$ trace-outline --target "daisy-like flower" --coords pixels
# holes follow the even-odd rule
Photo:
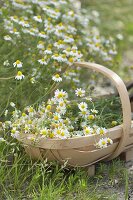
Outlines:
[[[53,43],[55,44],[53,45],[59,49],[61,49],[65,47],[64,42],[61,40],[57,41],[59,42]]]
[[[82,111],[86,111],[88,107],[88,105],[84,102],[80,102],[82,103],[78,104],[78,108]]]
[[[83,132],[85,135],[89,135],[93,133],[93,129],[90,127],[85,127],[83,131]]]
[[[97,128],[96,133],[101,135],[105,135],[107,133],[107,129],[102,127],[98,127],[100,128]]]
[[[5,35],[4,38],[4,40],[9,41],[13,40],[12,39],[9,35]]]
[[[68,96],[67,92],[66,92],[62,90],[57,89],[55,92],[55,98],[57,101],[61,101],[60,100],[68,98]]]
[[[39,49],[44,49],[44,42],[43,41],[39,41],[37,47]]]
[[[57,128],[59,129],[55,129],[54,132],[57,138],[64,139],[68,138],[69,134],[68,130],[67,129],[63,129]]]
[[[64,40],[65,43],[73,43],[74,41],[73,36],[68,37],[70,36],[66,36]]]
[[[62,80],[62,79],[59,74],[57,74],[53,76],[52,79],[53,81],[57,82],[61,82]]]
[[[44,52],[44,54],[46,54],[51,55],[52,53],[51,48],[47,48]]]
[[[30,27],[29,23],[27,21],[23,20],[22,19],[19,23],[19,25],[23,25],[22,26],[27,28]]]
[[[98,143],[96,145],[97,147],[102,148],[106,148],[108,143],[106,138],[101,138],[103,139],[100,139]]]
[[[42,21],[42,19],[40,15],[36,16],[35,16],[32,18],[36,21],[41,23]]]
[[[80,113],[80,114],[83,118],[87,118],[89,112],[86,110],[82,110]]]
[[[37,141],[36,137],[34,136],[27,136],[27,139],[33,142]]]
[[[13,63],[13,66],[19,68],[23,67],[22,66],[22,62],[19,60],[15,60],[17,61]]]
[[[60,114],[60,115],[64,115],[66,112],[66,107],[65,106],[61,107],[62,106],[57,106],[56,108],[56,112]]]
[[[38,36],[44,38],[44,40],[47,36],[48,35],[44,32],[43,31],[39,32]]]
[[[95,119],[95,116],[91,114],[90,113],[87,117],[88,120],[92,120]]]
[[[19,131],[15,129],[17,128],[16,127],[13,127],[12,131],[11,129],[11,135],[12,137],[17,138],[19,135]]]
[[[60,55],[58,54],[54,54],[52,57],[53,59],[59,62],[63,62],[67,63],[67,59],[65,54]]]
[[[40,59],[37,61],[42,65],[47,65],[47,63],[44,58]]]
[[[17,23],[19,22],[19,18],[16,16],[12,16],[10,17],[11,21],[13,21]]]
[[[49,129],[45,128],[41,130],[40,133],[41,135],[46,136],[47,136],[48,132],[48,130]]]
[[[55,113],[53,117],[53,120],[57,122],[59,122],[61,118],[61,116],[57,113]]]
[[[23,75],[21,71],[18,71],[16,76],[15,77],[16,80],[20,80],[24,79],[25,76]]]
[[[109,138],[105,138],[108,144],[113,144],[113,140]]]
[[[97,114],[98,112],[98,110],[92,109],[91,108],[91,112],[94,114]]]
[[[84,97],[85,95],[85,90],[81,89],[82,88],[78,88],[75,90],[75,94],[80,97]]]

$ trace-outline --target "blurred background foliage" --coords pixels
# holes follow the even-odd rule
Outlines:
[[[118,55],[120,64],[119,65],[119,69],[115,69],[120,76],[126,81],[133,80],[133,58],[132,54],[133,50],[133,6],[133,0],[101,0],[99,1],[95,0],[91,1],[81,0],[81,5],[83,8],[87,8],[89,12],[90,11],[95,10],[99,12],[100,18],[101,23],[99,23],[99,29],[101,32],[101,34],[103,34],[107,36],[109,35],[113,37],[116,37],[117,46],[118,50]],[[118,39],[122,34],[123,38]]]

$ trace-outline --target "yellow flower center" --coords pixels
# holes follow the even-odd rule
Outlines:
[[[47,133],[47,131],[46,130],[42,130],[41,133],[42,135],[46,135]]]
[[[89,120],[93,120],[95,118],[94,115],[89,115],[88,118]]]
[[[29,110],[29,112],[33,112],[34,111],[33,107],[30,107]]]
[[[69,58],[69,62],[72,62],[70,63],[74,62],[74,60],[71,56],[71,58]]]
[[[32,124],[32,120],[30,120],[29,119],[28,124]]]
[[[100,130],[100,135],[103,135],[104,133],[104,132],[101,128]]]
[[[18,59],[16,62],[16,64],[20,64],[21,63]]]
[[[54,116],[54,120],[59,120],[59,118],[56,114],[56,116]]]
[[[80,112],[84,115],[86,114],[86,111],[84,111]]]
[[[17,75],[20,76],[22,76],[22,72],[20,71],[18,71]]]
[[[57,134],[60,135],[61,131],[59,130],[57,130]]]
[[[61,136],[64,136],[66,134],[63,132],[61,132]]]
[[[57,97],[58,98],[62,98],[64,96],[63,93],[59,93]]]
[[[15,130],[13,129],[12,128],[11,133],[15,134]]]
[[[105,145],[107,143],[104,141],[102,141],[102,145]]]
[[[51,105],[47,105],[46,109],[49,110],[51,110]]]
[[[58,74],[56,74],[55,77],[58,78],[61,76]]]
[[[49,136],[51,138],[55,137],[54,136],[54,133],[50,133]]]
[[[85,130],[86,134],[89,134],[91,132],[89,131],[91,130],[87,129]]]
[[[27,115],[24,113],[22,113],[22,116],[25,117]]]

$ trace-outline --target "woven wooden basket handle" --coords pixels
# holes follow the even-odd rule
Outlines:
[[[109,159],[112,159],[118,156],[123,151],[125,146],[126,146],[127,141],[129,138],[130,131],[131,127],[131,109],[130,102],[127,90],[125,85],[121,78],[114,72],[107,68],[101,65],[93,63],[83,62],[75,62],[73,66],[82,67],[88,68],[101,73],[110,79],[113,83],[117,89],[121,100],[123,116],[123,131],[119,144],[116,149],[113,153]]]

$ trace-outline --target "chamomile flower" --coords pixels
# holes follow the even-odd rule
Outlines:
[[[47,39],[47,35],[44,31],[40,31],[42,32],[39,32],[38,36],[45,39],[46,37]]]
[[[67,43],[73,43],[74,41],[72,34],[71,36],[67,36],[64,38],[64,42]]]
[[[98,129],[97,127],[96,134],[105,135],[107,133],[107,129],[102,127],[99,127]]]
[[[21,71],[18,71],[16,76],[15,77],[16,80],[20,80],[24,79],[25,76],[23,75]]]
[[[55,92],[55,99],[58,101],[65,99],[69,98],[68,97],[68,96],[67,92],[66,92],[61,89],[62,90],[57,89]]]
[[[43,41],[39,41],[37,47],[39,49],[44,49],[44,42]]]
[[[40,134],[43,136],[47,136],[48,132],[48,129],[46,128],[42,129],[41,128]]]
[[[15,126],[11,131],[11,136],[15,138],[17,138],[19,136],[19,132],[16,128]]]
[[[89,127],[85,127],[83,130],[83,133],[86,135],[91,135],[93,133],[93,129],[92,128],[88,126]]]
[[[46,54],[51,55],[52,53],[51,48],[47,48],[44,52],[44,54],[45,54],[48,55]]]
[[[109,138],[105,138],[108,144],[113,144],[113,140]]]
[[[57,106],[56,108],[56,112],[60,114],[60,115],[64,115],[66,112],[66,107],[65,106],[61,107],[62,106]]]
[[[95,145],[99,148],[106,148],[108,143],[106,138],[101,138],[103,139],[100,139],[98,143]]]
[[[91,111],[93,114],[97,114],[98,112],[99,111],[95,109],[91,109]]]
[[[53,81],[57,82],[61,82],[62,80],[62,79],[59,74],[57,74],[53,76],[52,79]]]
[[[9,35],[5,35],[4,38],[4,40],[8,41],[12,41],[12,39]]]
[[[57,113],[56,112],[53,116],[53,120],[57,122],[59,122],[61,118],[61,116]]]
[[[42,21],[42,19],[40,15],[36,16],[35,16],[32,18],[36,21],[41,23]]]
[[[75,94],[80,97],[84,97],[85,95],[85,90],[81,89],[82,88],[78,88],[75,90]]]
[[[88,105],[84,102],[80,102],[82,103],[78,104],[78,108],[82,111],[86,111],[88,107]]]
[[[41,59],[39,59],[38,62],[42,65],[47,65],[47,63],[45,59],[43,58]]]
[[[21,68],[23,63],[19,60],[15,60],[17,61],[13,63],[13,66],[19,68]]]

